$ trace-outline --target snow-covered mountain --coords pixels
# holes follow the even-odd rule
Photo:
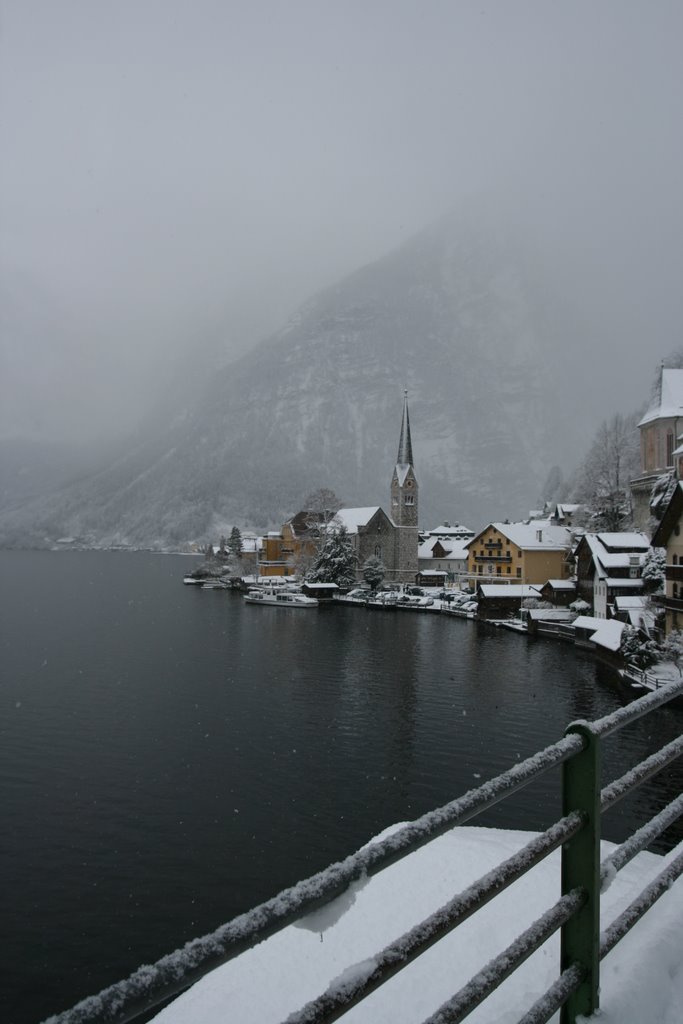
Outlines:
[[[0,512],[0,543],[43,543],[63,535],[86,537],[97,544],[171,545],[215,535],[231,523],[266,528],[297,512],[306,493],[323,486],[333,488],[347,505],[388,504],[389,483],[398,444],[403,389],[408,388],[416,472],[420,487],[420,522],[429,528],[445,517],[479,527],[489,521],[521,515],[538,501],[542,483],[553,463],[576,460],[575,444],[586,424],[576,425],[572,399],[580,372],[572,343],[578,333],[567,312],[567,299],[557,302],[541,263],[510,233],[483,217],[452,215],[426,229],[398,249],[310,299],[281,330],[238,361],[215,373],[199,397],[95,474],[46,498],[39,497]]]

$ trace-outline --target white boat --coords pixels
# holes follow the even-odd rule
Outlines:
[[[260,588],[249,590],[244,599],[248,603],[294,608],[303,607],[317,607],[319,602],[316,598],[309,597],[298,591],[272,590]]]

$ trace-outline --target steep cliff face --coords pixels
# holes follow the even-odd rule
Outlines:
[[[306,303],[280,332],[237,362],[216,373],[198,401],[97,474],[52,498],[5,511],[0,517],[0,539],[10,543],[21,531],[32,543],[62,535],[85,536],[98,543],[173,544],[213,534],[226,523],[269,526],[296,512],[305,493],[319,486],[331,486],[347,504],[388,504],[389,478],[396,455],[403,388],[409,389],[416,472],[420,485],[421,524],[428,527],[445,516],[479,526],[486,521],[523,514],[536,501],[550,465],[565,458],[572,445],[572,365],[567,356],[567,321],[558,317],[546,290],[508,235],[473,218],[450,218],[435,224],[377,263],[363,268]]]

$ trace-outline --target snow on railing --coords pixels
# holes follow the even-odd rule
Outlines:
[[[683,680],[662,688],[597,721],[572,723],[564,738],[461,797],[425,815],[204,936],[76,1005],[73,1009],[49,1018],[44,1024],[124,1024],[185,989],[209,971],[313,912],[334,918],[343,912],[351,892],[372,876],[522,788],[554,767],[563,765],[564,818],[372,958],[350,967],[334,980],[327,991],[287,1019],[289,1024],[320,1024],[337,1019],[561,845],[562,849],[562,898],[424,1024],[443,1024],[461,1021],[554,932],[562,928],[561,975],[519,1024],[543,1024],[561,1007],[562,1024],[573,1024],[579,1014],[590,1015],[598,1006],[599,962],[683,871],[682,853],[599,938],[599,892],[610,884],[617,871],[683,813],[683,795],[675,800],[599,864],[600,813],[683,753],[683,739],[675,740],[600,792],[599,751],[601,739],[683,693]]]

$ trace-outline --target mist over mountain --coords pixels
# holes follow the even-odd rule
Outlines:
[[[188,377],[187,391],[122,453],[79,482],[45,496],[13,493],[0,512],[0,544],[44,545],[69,535],[95,545],[174,546],[218,536],[232,523],[262,529],[277,525],[298,510],[305,495],[315,487],[332,487],[347,505],[388,504],[389,481],[396,456],[403,390],[409,391],[415,465],[420,488],[420,523],[427,529],[445,518],[478,527],[491,520],[522,516],[538,501],[552,465],[574,466],[604,413],[598,401],[601,373],[594,353],[589,374],[584,363],[595,342],[569,283],[552,270],[553,260],[509,224],[475,211],[444,217],[383,258],[314,296],[275,334],[239,360],[214,372],[204,389]]]

